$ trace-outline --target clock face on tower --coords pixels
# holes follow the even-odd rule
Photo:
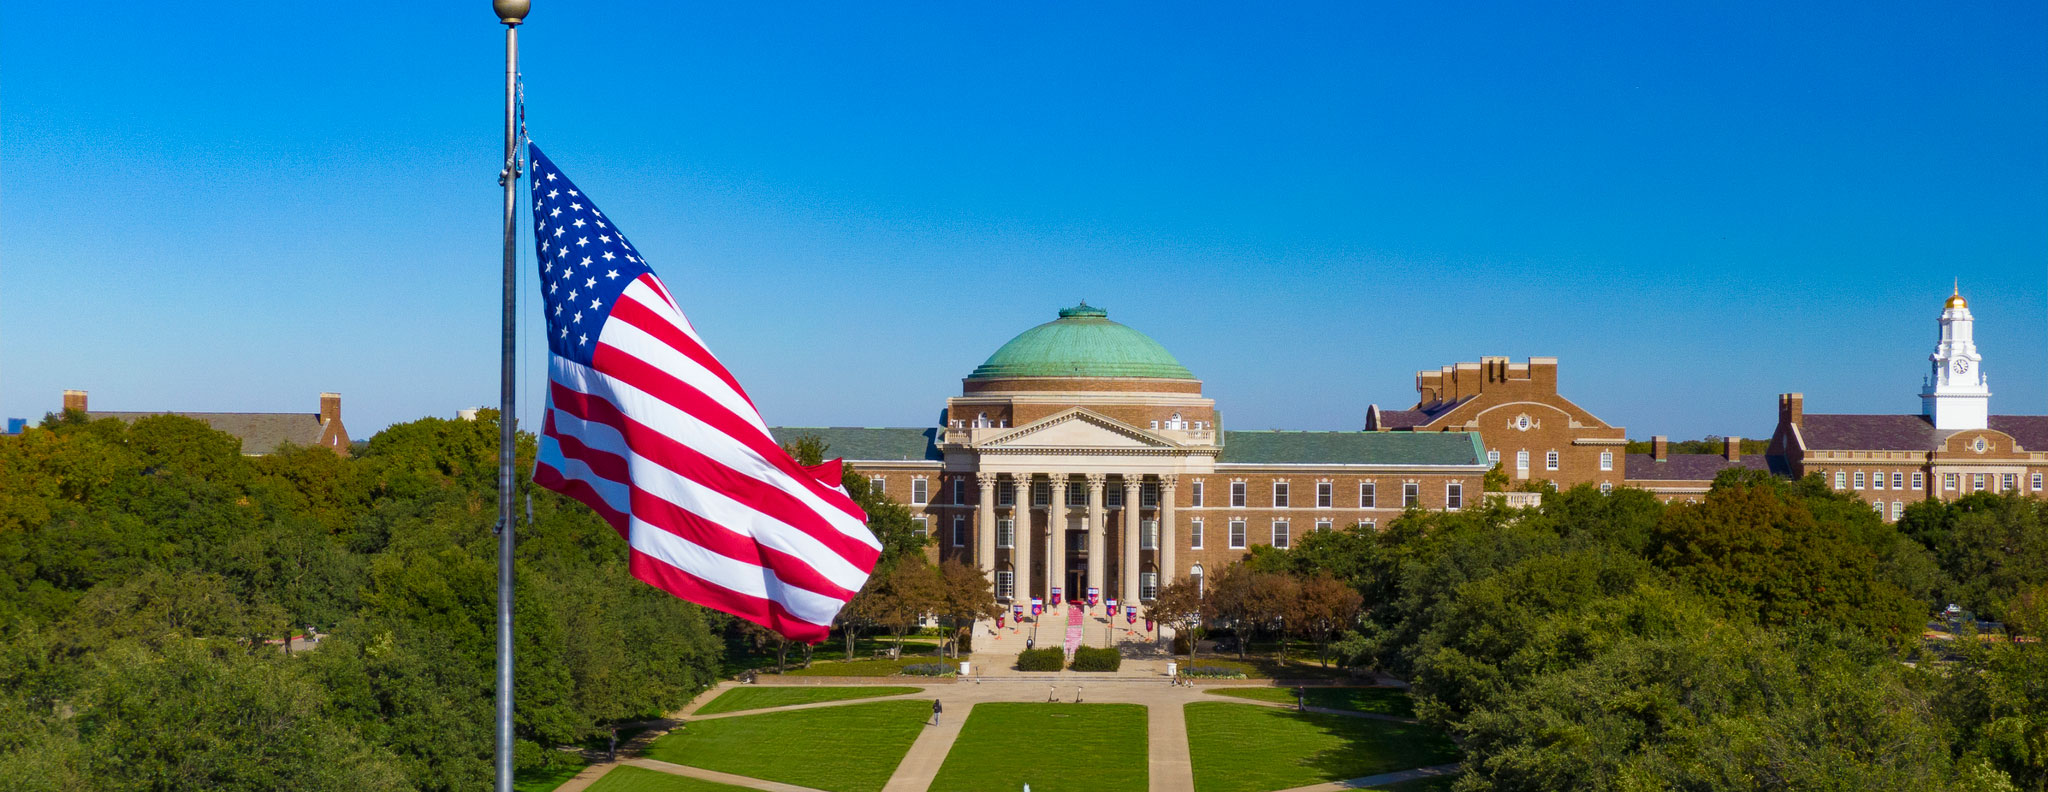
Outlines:
[[[1966,359],[1956,359],[1951,364],[1953,371],[1958,374],[1963,374],[1968,372],[1971,363]]]

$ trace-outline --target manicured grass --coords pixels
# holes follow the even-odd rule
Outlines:
[[[1447,775],[1426,778],[1367,788],[1369,790],[1383,792],[1449,792],[1456,782],[1457,774]]]
[[[1347,669],[1292,662],[1282,662],[1275,659],[1253,655],[1242,661],[1231,656],[1203,655],[1192,659],[1176,658],[1184,668],[1207,667],[1229,668],[1244,673],[1248,679],[1339,679],[1350,677]]]
[[[1391,688],[1325,688],[1309,687],[1304,689],[1304,697],[1309,706],[1403,717],[1414,717],[1412,701],[1405,691]],[[1231,688],[1212,688],[1206,691],[1210,694],[1288,704],[1295,704],[1295,689],[1290,687],[1235,687]]]
[[[899,695],[919,692],[923,688],[896,686],[833,687],[749,687],[731,688],[696,711],[695,716],[823,702]]]
[[[746,788],[664,773],[637,767],[622,765],[608,772],[588,788],[588,792],[752,792]]]
[[[944,662],[957,669],[957,661],[941,659],[930,655],[915,656],[907,655],[898,659],[879,658],[849,661],[815,661],[809,668],[793,668],[787,672],[787,676],[893,676],[898,674],[903,667],[908,665]]]
[[[522,770],[515,774],[513,789],[517,792],[551,792],[583,770],[586,764],[579,755],[565,753],[556,758],[557,764],[542,770]]]
[[[928,700],[898,700],[694,721],[651,742],[645,754],[652,759],[837,792],[879,792],[929,720],[931,704]]]
[[[1423,726],[1329,714],[1299,713],[1266,707],[1220,702],[1196,702],[1184,706],[1196,792],[1262,792],[1458,761],[1458,751],[1446,737]]]
[[[1148,781],[1146,707],[1134,704],[1079,704],[995,702],[976,704],[928,792],[982,792],[986,790],[1016,790],[1028,783],[1033,792],[1115,792],[1146,789]],[[1057,746],[1055,754],[1019,751],[1020,738]]]

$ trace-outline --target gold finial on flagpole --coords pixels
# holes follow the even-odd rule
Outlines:
[[[493,8],[502,23],[508,26],[516,26],[522,23],[523,19],[530,12],[530,0],[493,0]]]

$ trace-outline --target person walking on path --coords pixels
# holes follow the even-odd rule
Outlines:
[[[936,726],[940,725],[942,714],[942,705],[939,699],[934,699],[932,707],[932,725]]]

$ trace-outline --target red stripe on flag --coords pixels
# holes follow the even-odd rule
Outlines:
[[[631,554],[628,568],[636,578],[681,598],[757,623],[791,639],[811,643],[820,643],[829,636],[829,626],[813,624],[796,617],[773,600],[748,595],[718,586],[634,549]]]
[[[872,570],[880,551],[835,529],[826,519],[790,494],[767,483],[738,472],[625,415],[609,401],[556,384],[550,394],[555,408],[577,417],[609,426],[620,432],[637,455],[691,481],[711,489],[802,532],[862,570]],[[817,479],[803,472],[803,479],[814,486]]]
[[[586,481],[566,479],[559,471],[543,462],[536,466],[533,482],[546,488],[559,492],[592,508],[602,518],[615,529],[622,539],[628,538],[628,518],[625,514],[615,511]]]
[[[758,410],[739,383],[711,353],[695,340],[658,315],[654,310],[628,297],[615,303],[611,316],[613,320],[625,322],[641,330],[697,363],[725,383],[750,406]]]
[[[840,587],[800,557],[759,542],[752,537],[732,531],[635,486],[631,495],[632,513],[644,523],[666,531],[722,556],[746,564],[768,568],[783,583],[843,602],[849,601],[857,592]]]

